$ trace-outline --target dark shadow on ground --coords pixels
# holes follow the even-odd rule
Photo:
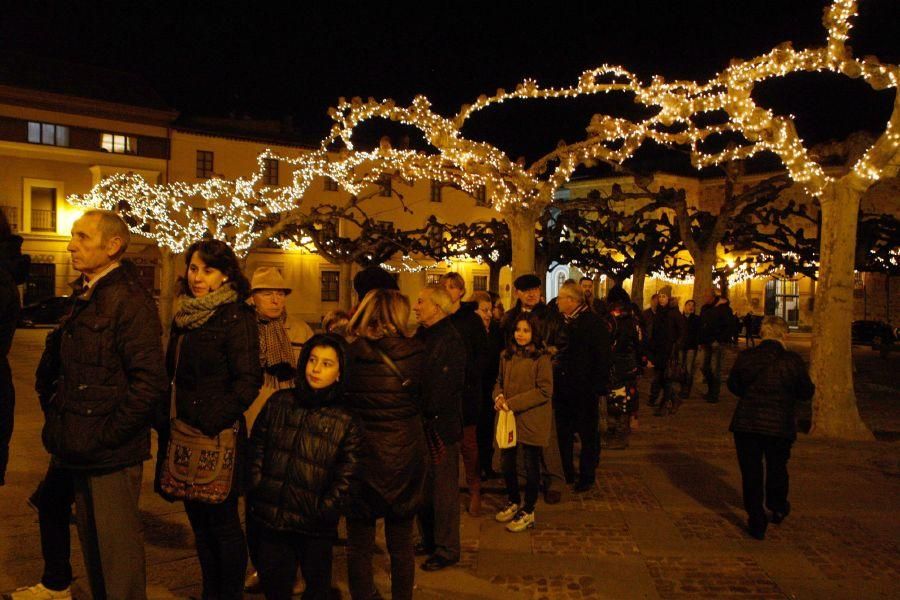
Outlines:
[[[193,537],[189,526],[179,523],[174,523],[163,519],[152,513],[145,511],[141,511],[141,518],[144,528],[143,534],[145,543],[162,548],[177,549],[190,549],[194,547]]]
[[[723,477],[728,474],[725,470],[697,457],[674,449],[670,452],[655,452],[648,455],[649,461],[660,468],[675,486],[690,496],[701,505],[711,511],[719,514],[740,529],[743,529],[743,515],[740,508],[743,504],[741,494]]]

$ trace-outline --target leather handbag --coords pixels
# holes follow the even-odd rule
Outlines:
[[[211,504],[220,504],[228,497],[233,484],[239,422],[214,436],[207,435],[176,417],[175,379],[173,375],[171,387],[170,431],[166,457],[161,470],[159,485],[162,492],[174,499],[190,500]],[[182,337],[178,341],[176,347],[176,373]]]

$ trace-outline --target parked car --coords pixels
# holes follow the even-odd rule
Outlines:
[[[71,298],[67,296],[53,297],[34,303],[22,308],[19,318],[18,327],[29,328],[35,327],[39,325],[55,325],[59,323],[70,307]]]
[[[852,321],[851,330],[851,338],[853,344],[864,345],[870,345],[873,349],[885,351],[889,351],[897,340],[897,331],[889,324],[881,321],[869,320]]]

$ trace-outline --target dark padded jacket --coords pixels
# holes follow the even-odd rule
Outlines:
[[[349,346],[347,376],[344,388],[344,405],[362,423],[364,447],[360,471],[360,486],[354,495],[353,512],[359,516],[372,517],[393,516],[401,518],[414,514],[423,504],[428,454],[423,427],[420,392],[425,359],[425,348],[419,340],[399,337],[388,337],[377,340],[356,339]],[[376,348],[385,353],[409,382],[406,388],[376,352]]]
[[[181,329],[173,326],[167,357],[168,372],[170,377],[174,375],[176,395],[176,412],[179,419],[211,436],[233,426],[255,399],[262,384],[262,373],[259,354],[259,336],[256,313],[253,308],[243,303],[231,303],[220,306],[208,321],[196,329]],[[160,421],[160,426],[165,429],[169,418],[169,405],[166,403],[164,416]],[[176,373],[176,348],[181,337],[181,343]]]
[[[763,340],[757,347],[742,351],[737,358],[727,381],[728,388],[739,398],[729,430],[735,432],[754,433],[790,439],[796,439],[796,416],[799,405],[809,402],[814,394],[815,387],[810,378],[802,358],[795,352],[785,349],[781,343],[773,340]]]
[[[649,353],[654,364],[660,367],[664,366],[673,352],[678,352],[682,349],[686,336],[686,320],[677,307],[668,306],[663,308],[659,308],[653,316],[652,325],[648,334],[647,347]]]
[[[558,351],[554,359],[554,406],[561,408],[574,408],[578,403],[597,402],[597,397],[608,392],[612,362],[611,349],[611,335],[606,323],[602,318],[588,309],[582,312],[572,319],[565,322],[558,336]]]
[[[48,336],[45,350],[36,375],[38,392],[46,418],[42,436],[45,447],[62,466],[79,469],[112,470],[140,463],[150,457],[150,428],[154,415],[166,399],[168,387],[161,344],[161,328],[154,302],[138,279],[136,270],[130,262],[123,261],[121,265],[104,275],[87,294],[74,300],[72,313]]]
[[[458,332],[448,318],[444,318],[430,327],[419,327],[415,337],[424,343],[426,350],[426,360],[423,374],[422,395],[423,412],[426,419],[432,421],[439,436],[447,444],[459,442],[462,437],[462,395],[464,386],[466,355],[465,346]]]
[[[611,322],[613,326],[611,334],[611,357],[610,388],[616,388],[635,381],[640,374],[642,354],[643,356],[640,325],[638,321],[629,311],[612,316]]]
[[[699,342],[702,344],[711,344],[715,342],[724,344],[731,341],[734,328],[734,315],[730,305],[728,302],[722,304],[706,305],[701,309]]]
[[[248,496],[249,516],[261,525],[271,529],[324,537],[336,537],[338,520],[348,507],[362,448],[362,433],[360,427],[349,411],[338,404],[330,390],[315,392],[297,389],[285,389],[272,395],[255,421],[249,444]]]
[[[465,378],[463,393],[463,419],[464,425],[475,425],[478,420],[482,402],[482,390],[484,373],[486,365],[488,347],[487,333],[481,318],[476,312],[477,302],[463,302],[457,312],[448,317],[459,333],[465,346],[466,352]]]

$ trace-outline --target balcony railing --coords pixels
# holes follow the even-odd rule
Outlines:
[[[0,209],[4,214],[11,228],[14,233],[18,232],[19,228],[19,210],[17,206],[12,206],[0,205]]]
[[[31,214],[31,231],[56,231],[56,211],[50,210],[32,209]]]

